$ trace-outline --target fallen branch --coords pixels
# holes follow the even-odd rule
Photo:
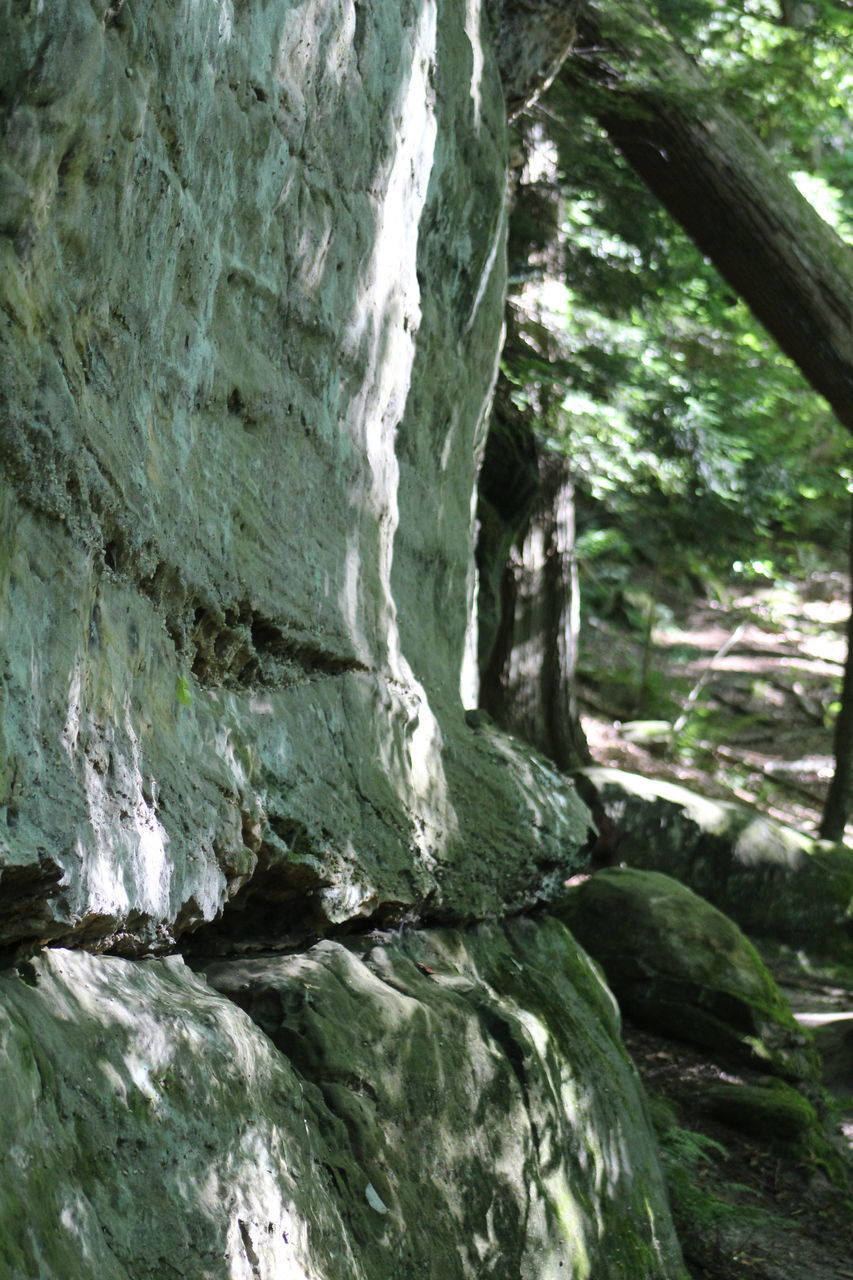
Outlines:
[[[712,657],[708,661],[699,679],[690,691],[682,707],[682,712],[672,725],[672,739],[676,738],[683,730],[689,718],[690,713],[697,700],[700,693],[710,677],[715,663],[731,650],[741,637],[745,629],[746,623],[741,623]]]

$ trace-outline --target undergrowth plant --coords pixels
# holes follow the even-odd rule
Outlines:
[[[723,1144],[703,1133],[680,1127],[674,1107],[660,1096],[650,1098],[651,1111],[673,1213],[679,1234],[683,1241],[707,1238],[712,1233],[719,1245],[722,1236],[734,1230],[752,1230],[770,1216],[762,1208],[743,1203],[744,1197],[754,1194],[752,1188],[719,1176],[718,1166],[729,1158],[729,1152]]]

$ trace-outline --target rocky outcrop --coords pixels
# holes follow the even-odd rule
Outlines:
[[[776,940],[817,955],[831,954],[838,963],[853,961],[853,853],[843,846],[809,838],[744,805],[708,799],[677,785],[616,770],[593,767],[576,774],[581,791],[590,804],[599,824],[606,822],[610,857],[634,867],[660,871],[682,882],[730,917],[752,938]]]
[[[7,15],[2,92],[4,171],[0,440],[3,555],[0,565],[2,888],[0,944],[27,938],[78,940],[132,953],[162,947],[249,897],[278,904],[275,926],[290,941],[357,919],[484,916],[537,899],[584,838],[585,814],[569,786],[516,746],[467,729],[459,692],[472,592],[472,496],[500,340],[504,279],[505,105],[484,15],[464,0],[259,5],[61,2],[23,5]],[[230,939],[248,918],[239,910],[223,926]]]
[[[0,1190],[0,1274],[23,1280],[160,1280],[169,1274],[227,1280],[392,1280],[495,1280],[593,1276],[598,1280],[676,1280],[684,1276],[641,1093],[618,1037],[612,1000],[588,960],[557,921],[387,937],[351,947],[327,941],[296,957],[217,962],[206,971],[211,986],[177,959],[136,962],[53,949],[2,978],[2,1142],[15,1171]]]
[[[0,1189],[0,1275],[11,1280],[419,1280],[682,1279],[682,1268],[642,1097],[618,1039],[614,1007],[598,975],[559,923],[540,918],[461,929],[558,897],[587,837],[588,815],[571,782],[533,751],[463,708],[473,683],[474,491],[501,337],[505,275],[506,99],[517,106],[551,73],[547,34],[569,38],[573,4],[550,0],[517,6],[462,0],[120,0],[6,4],[0,105],[4,201],[0,214],[0,591],[0,1130],[10,1172]],[[420,930],[374,936],[371,927],[418,924]],[[487,13],[497,17],[503,46],[490,39]]]
[[[685,886],[660,873],[624,867],[602,871],[571,888],[558,913],[586,949],[600,963],[624,1013],[634,1021],[657,1032],[708,1047],[716,1057],[729,1057],[791,1079],[818,1079],[821,1064],[808,1032],[801,1029],[758,953],[734,923]]]

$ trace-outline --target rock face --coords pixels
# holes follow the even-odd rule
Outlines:
[[[845,847],[807,837],[745,806],[708,799],[679,786],[613,769],[591,767],[576,774],[580,788],[598,820],[604,817],[619,860],[634,867],[660,871],[681,881],[726,914],[753,938],[781,941],[816,955],[832,954],[838,962],[853,962],[853,853]]]
[[[2,978],[2,1142],[16,1173],[0,1189],[0,1274],[22,1280],[159,1280],[171,1274],[216,1280],[462,1280],[507,1279],[679,1280],[684,1277],[638,1083],[618,1040],[612,1001],[589,962],[557,921],[483,927],[471,933],[428,932],[350,948],[328,941],[294,957],[215,963],[207,977],[251,1012],[252,1019],[177,959],[136,962],[53,949]]]
[[[476,470],[500,341],[504,278],[505,104],[480,5],[460,0],[384,0],[234,5],[151,0],[94,7],[85,0],[4,7],[2,272],[0,652],[3,828],[1,944],[28,937],[78,939],[139,952],[215,918],[235,895],[276,903],[275,931],[294,938],[356,917],[393,918],[428,902],[432,916],[481,916],[536,899],[582,841],[586,817],[570,786],[516,748],[465,727],[459,690],[472,588],[472,505]],[[222,925],[229,939],[249,919],[242,909]]]
[[[626,1016],[660,1033],[693,1042],[794,1080],[819,1078],[820,1061],[807,1032],[802,1031],[757,952],[734,923],[686,887],[660,873],[628,868],[616,868],[598,873],[570,890],[558,913],[590,954],[600,962]]]
[[[10,1171],[0,1187],[0,1279],[35,1280],[677,1280],[684,1276],[641,1094],[618,1039],[613,1005],[595,971],[556,920],[481,923],[557,897],[586,839],[589,815],[568,778],[482,717],[464,717],[464,657],[474,651],[474,488],[502,333],[507,110],[482,0],[56,0],[2,4],[0,275],[0,960],[0,1132]],[[550,74],[549,32],[567,40],[574,3],[527,3],[535,38],[525,50],[523,10],[496,0],[515,105]],[[422,928],[376,939],[369,927],[402,922]]]

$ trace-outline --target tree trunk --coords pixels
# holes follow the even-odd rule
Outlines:
[[[835,760],[835,770],[827,796],[819,830],[822,838],[832,840],[842,840],[850,810],[853,791],[853,597],[847,625],[847,648],[841,695],[841,706],[835,726],[833,745]],[[849,573],[853,585],[853,499],[851,509],[849,535]]]
[[[796,189],[748,128],[719,104],[718,97],[697,66],[638,2],[607,4],[587,3],[581,12],[577,47],[561,72],[561,81],[583,101],[642,179],[746,303],[848,429],[853,430],[853,253]]]
[[[579,592],[574,554],[574,493],[566,458],[542,454],[539,461],[540,483],[535,507],[523,536],[517,540],[506,563],[502,582],[500,622],[493,647],[483,671],[480,702],[500,726],[531,743],[564,770],[575,769],[591,760],[575,703],[574,686],[579,620]]]

